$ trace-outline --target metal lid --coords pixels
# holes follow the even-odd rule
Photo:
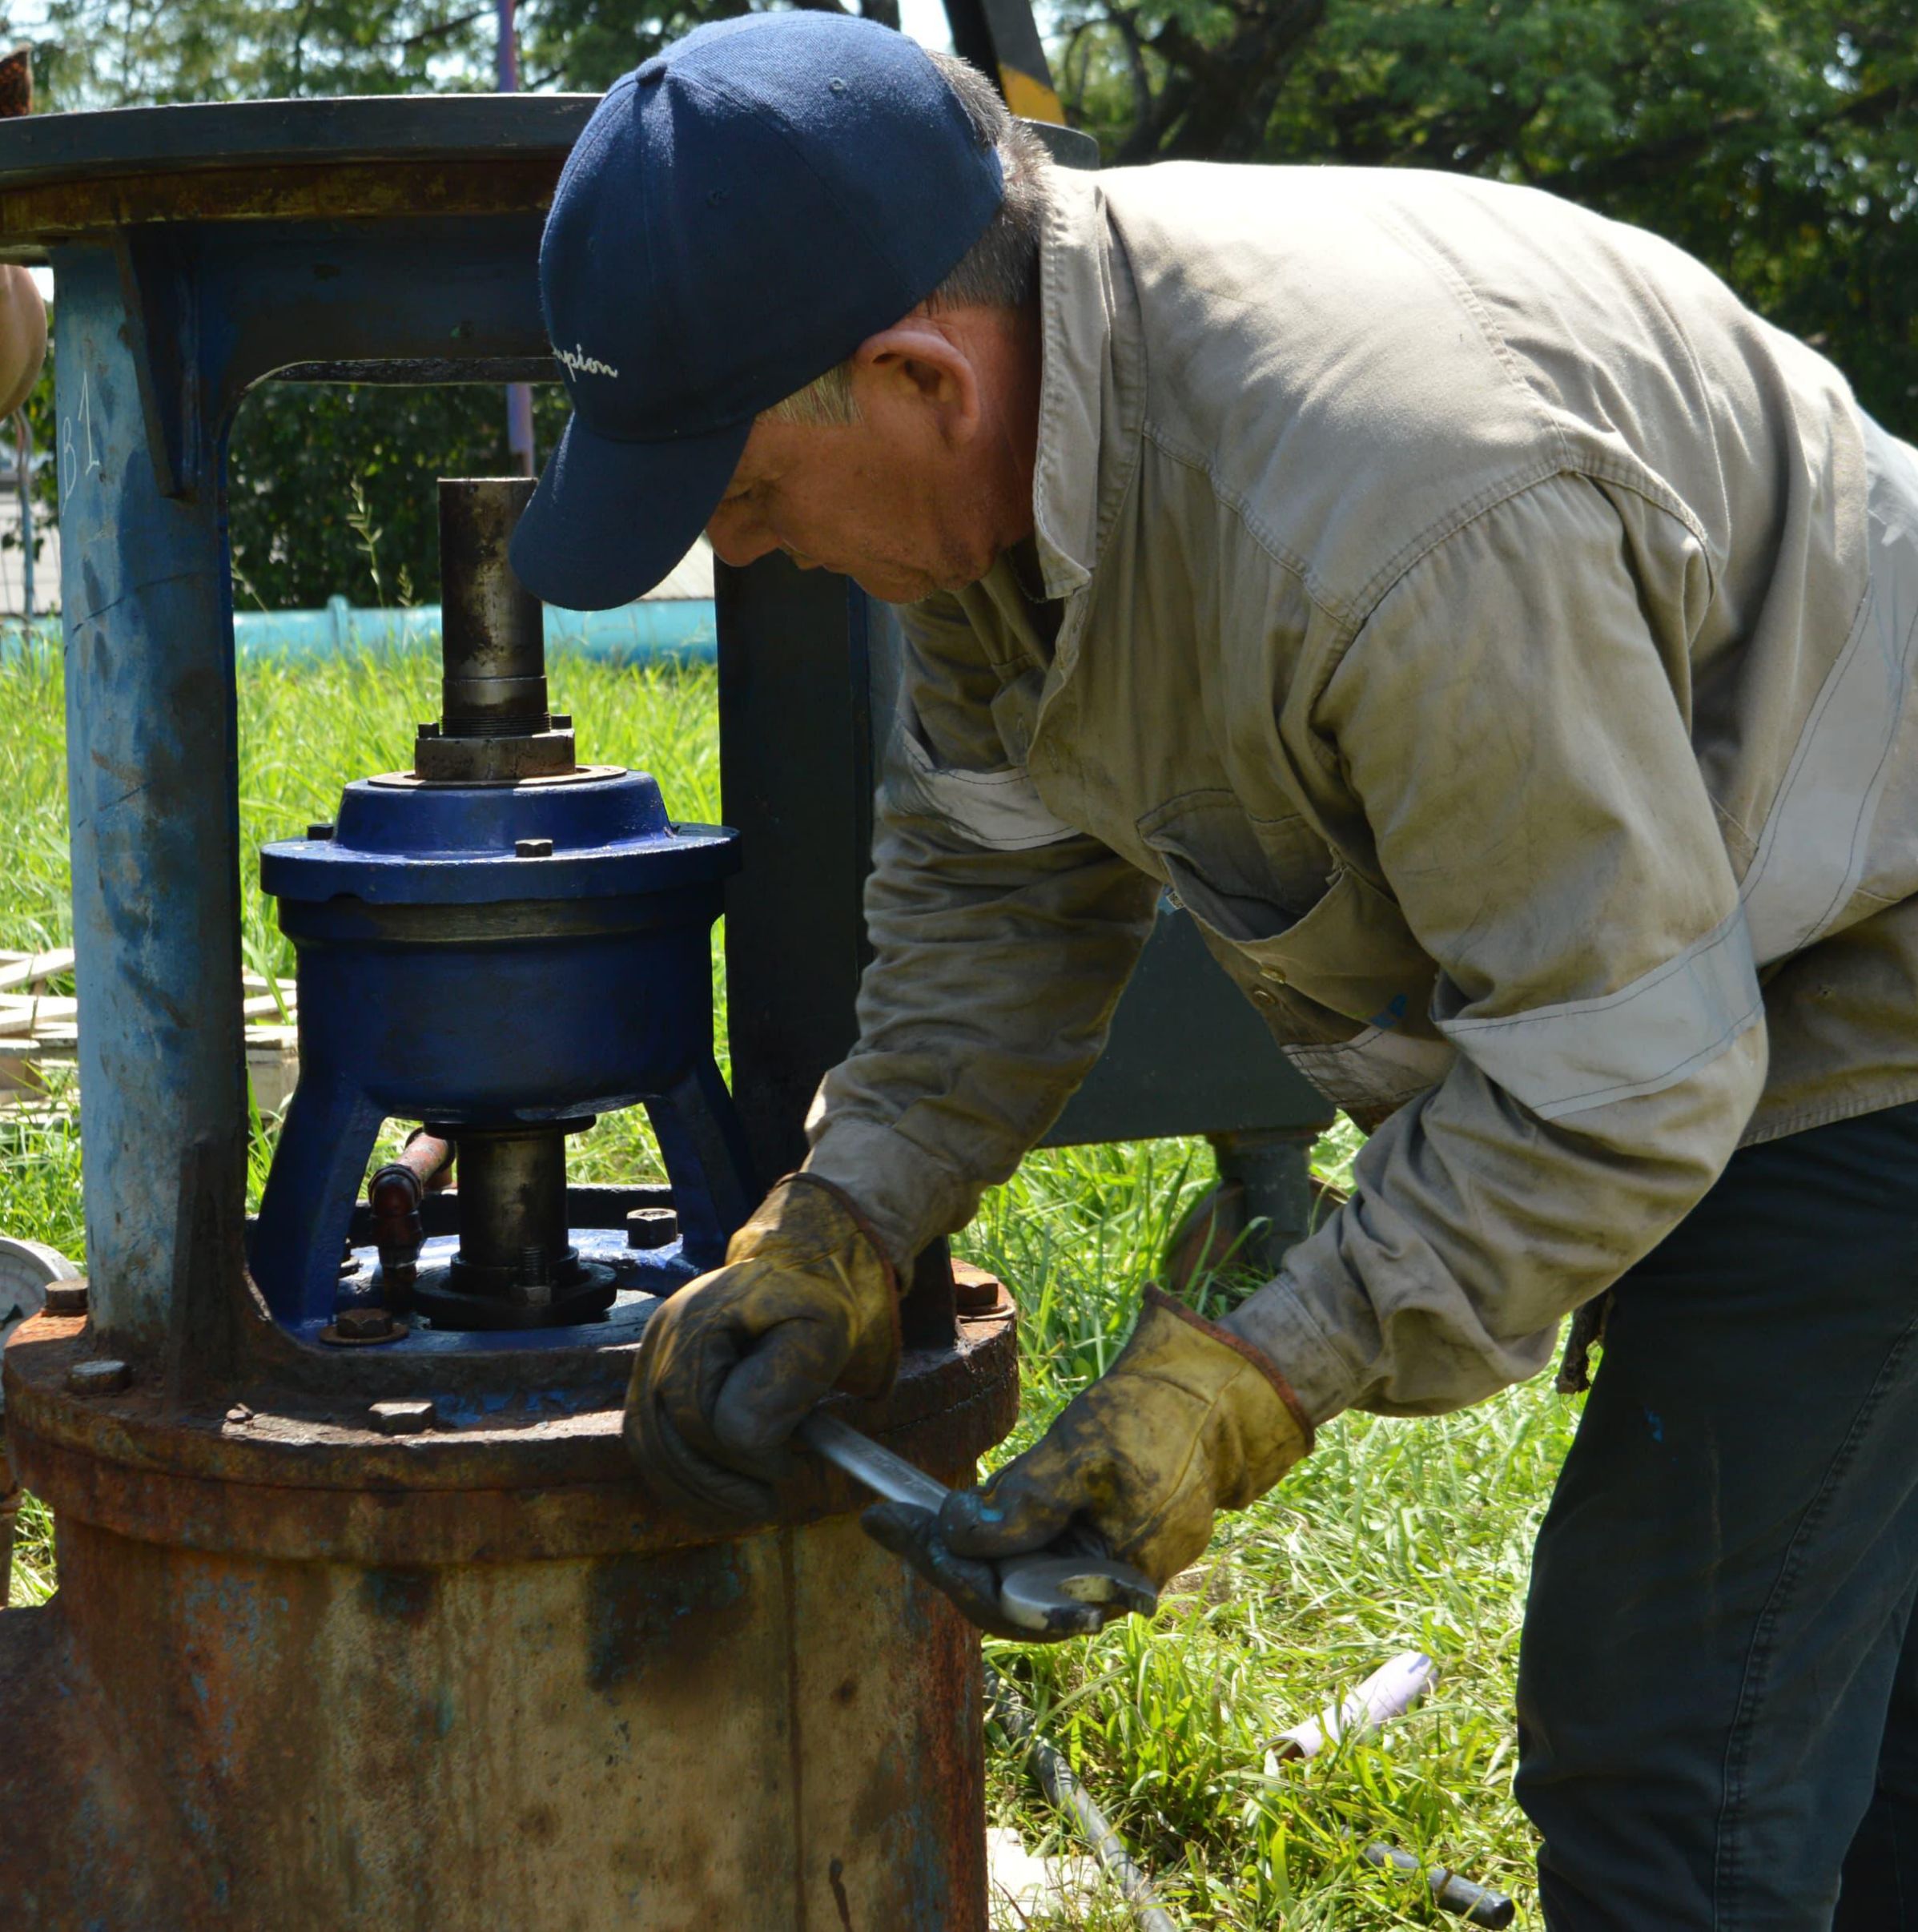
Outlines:
[[[333,837],[275,842],[261,850],[261,887],[274,896],[310,903],[346,896],[380,905],[453,904],[593,898],[677,888],[719,878],[738,868],[737,835],[725,827],[670,823],[656,782],[647,774],[602,767],[557,779],[513,785],[461,786],[421,783],[401,775],[352,783],[344,789]]]
[[[171,104],[18,117],[0,123],[0,183],[12,188],[52,180],[67,182],[160,170],[211,171],[267,166],[333,167],[349,163],[513,157],[564,159],[598,102],[593,95],[522,94],[308,98],[240,103]]]

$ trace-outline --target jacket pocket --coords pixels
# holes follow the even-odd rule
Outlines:
[[[1360,1025],[1438,1040],[1427,1014],[1437,970],[1410,932],[1396,903],[1355,871],[1335,865],[1329,880],[1313,880],[1309,873],[1281,882],[1271,867],[1269,828],[1255,828],[1232,800],[1229,811],[1216,802],[1231,795],[1208,794],[1179,799],[1140,823],[1140,836],[1164,863],[1175,895],[1200,923],[1249,968],[1249,988],[1288,988]]]
[[[1140,839],[1163,861],[1175,894],[1212,932],[1234,945],[1260,941],[1283,932],[1320,900],[1333,870],[1332,854],[1301,819],[1264,823],[1252,821],[1232,792],[1217,788],[1183,794],[1136,822]]]

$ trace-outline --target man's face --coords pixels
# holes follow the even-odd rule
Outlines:
[[[887,602],[907,602],[974,582],[990,568],[996,553],[988,537],[968,531],[965,508],[939,488],[942,465],[923,453],[890,443],[863,421],[842,429],[763,421],[755,426],[727,493],[707,526],[715,553],[729,564],[746,564],[775,549],[783,549],[802,568],[824,568],[850,576],[869,594]]]
[[[852,378],[856,420],[846,426],[801,425],[763,419],[755,425],[725,497],[706,526],[716,555],[735,566],[782,549],[803,568],[824,568],[850,576],[873,598],[907,603],[977,582],[1031,524],[1030,469],[1011,464],[995,372],[922,324],[905,324],[862,348]]]

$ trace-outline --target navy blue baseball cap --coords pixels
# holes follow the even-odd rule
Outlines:
[[[863,19],[824,12],[754,14],[697,29],[614,84],[592,117],[563,170],[541,242],[540,271],[544,314],[574,412],[512,540],[513,570],[541,598],[569,608],[605,609],[639,596],[660,581],[697,537],[722,497],[758,413],[814,381],[931,295],[988,226],[1004,199],[999,160],[924,51],[902,34]]]

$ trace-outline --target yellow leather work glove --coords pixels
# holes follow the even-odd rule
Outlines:
[[[784,1445],[796,1426],[832,1390],[867,1397],[885,1393],[896,1373],[900,1346],[895,1271],[857,1209],[834,1185],[802,1172],[780,1181],[729,1243],[726,1265],[678,1290],[653,1313],[645,1331],[627,1394],[624,1436],[648,1485],[661,1499],[682,1509],[711,1507],[747,1517],[770,1515],[775,1499],[770,1485],[790,1470]]]
[[[885,1503],[866,1512],[867,1529],[944,1590],[982,1629],[1026,1641],[1043,1640],[1006,1623],[999,1612],[993,1560],[1060,1545],[1084,1554],[1088,1537],[1161,1586],[1201,1554],[1210,1540],[1216,1510],[1248,1505],[1312,1449],[1313,1429],[1280,1370],[1243,1339],[1220,1329],[1156,1290],[1149,1290],[1133,1336],[1108,1371],[1070,1403],[1039,1442],[974,1491],[954,1492],[938,1514]]]

